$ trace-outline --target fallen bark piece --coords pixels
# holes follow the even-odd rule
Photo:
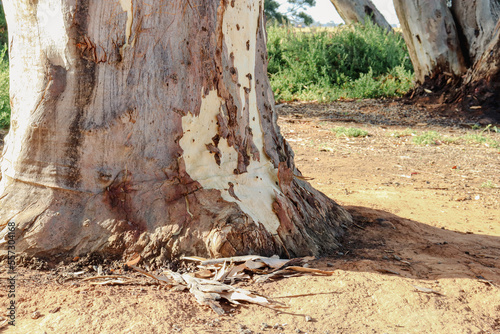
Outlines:
[[[316,259],[313,257],[308,257],[292,259],[281,259],[276,256],[270,257],[266,257],[254,255],[248,255],[246,256],[239,256],[226,258],[210,259],[209,260],[199,257],[182,257],[183,260],[201,262],[198,266],[200,270],[195,273],[195,277],[202,278],[211,278],[220,282],[229,282],[232,284],[236,280],[250,279],[252,277],[247,273],[263,275],[278,271],[284,268],[294,265],[298,265]],[[282,274],[280,273],[271,276]],[[288,274],[290,272],[283,272]]]
[[[299,276],[304,274],[321,275],[333,275],[334,271],[327,271],[299,266],[300,264],[316,259],[312,257],[308,257],[293,259],[281,259],[276,256],[270,257],[265,257],[253,255],[216,259],[206,259],[199,257],[183,257],[183,260],[199,262],[198,272],[181,274],[170,270],[163,271],[161,275],[156,275],[134,265],[133,263],[137,263],[141,260],[137,257],[126,263],[129,267],[144,275],[149,277],[171,288],[171,291],[184,290],[188,289],[199,304],[210,307],[217,315],[223,315],[225,312],[219,301],[223,299],[234,305],[239,305],[243,303],[249,303],[272,309],[278,312],[296,315],[297,314],[281,311],[286,305],[248,290],[237,288],[224,282],[229,280],[232,284],[237,279],[250,279],[252,274],[256,281],[264,281],[271,278]],[[93,283],[102,285],[113,284],[125,284],[131,282],[126,280],[127,276],[110,276],[99,276],[83,279],[87,281],[91,281],[105,279],[105,281]]]
[[[115,285],[134,284],[138,281],[134,279],[127,276],[113,275],[97,275],[99,276],[95,276],[81,279],[81,281],[87,281],[92,285]]]
[[[383,273],[387,273],[396,275],[400,275],[400,273],[389,269],[383,268],[379,269],[375,269],[379,272]]]
[[[221,315],[225,313],[218,301],[224,299],[233,304],[238,305],[243,302],[274,308],[284,307],[279,303],[271,300],[263,296],[256,294],[244,289],[236,288],[226,284],[217,281],[197,278],[187,274],[183,274],[182,277],[188,286],[190,293],[194,295],[198,303],[202,305],[208,306],[219,315]]]
[[[115,279],[108,279],[103,281],[97,282],[91,282],[88,284],[95,285],[122,285],[134,283],[136,282],[131,280]]]
[[[433,293],[442,296],[444,296],[444,294],[435,290],[428,288],[418,286],[414,285],[413,286],[417,291],[427,293]]]
[[[106,275],[102,276],[95,276],[82,279],[82,281],[89,281],[103,279],[129,279],[131,278],[126,276],[110,275]]]
[[[284,269],[287,270],[291,270],[299,272],[324,275],[330,276],[334,274],[336,272],[332,271],[326,271],[318,269],[301,267],[297,266],[291,266]]]
[[[126,262],[125,265],[130,267],[133,266],[137,265],[141,259],[141,257],[142,256],[138,255],[136,257]]]
[[[156,280],[160,282],[171,286],[175,285],[176,282],[175,282],[164,276],[155,275],[148,272],[138,267],[132,265],[130,267],[139,272]]]

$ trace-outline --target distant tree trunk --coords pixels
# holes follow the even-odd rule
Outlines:
[[[120,0],[100,1],[80,0],[5,0],[10,39],[12,121],[10,131],[5,141],[0,188],[0,223],[4,250],[8,222],[16,223],[16,252],[37,256],[78,255],[95,252],[125,256],[138,252],[151,261],[163,261],[186,254],[214,257],[253,253],[288,256],[318,255],[336,249],[343,224],[352,220],[347,212],[301,179],[293,159],[293,152],[280,134],[276,121],[273,96],[267,77],[266,37],[262,1],[245,0],[229,1],[177,0],[168,2]]]
[[[499,73],[500,59],[499,45],[500,41],[499,32],[500,4],[498,0],[471,1],[467,0],[439,1],[419,0],[394,0],[394,4],[415,70],[416,81],[421,87],[425,87],[438,94],[453,93],[447,97],[447,101],[463,101],[471,106],[499,106],[500,98],[498,93],[500,77]]]
[[[416,81],[420,82],[424,82],[426,76],[437,70],[449,73],[454,76],[461,76],[466,70],[466,66],[464,58],[462,54],[458,32],[451,12],[446,6],[445,2],[439,1],[432,1],[394,0],[395,7],[414,68]]]
[[[388,31],[392,31],[392,27],[390,25],[372,2],[371,0],[330,0],[343,20],[348,24],[351,23],[363,23],[366,18],[369,18],[374,23],[380,26]]]

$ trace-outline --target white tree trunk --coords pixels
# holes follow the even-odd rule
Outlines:
[[[445,1],[421,0],[394,0],[395,9],[399,19],[403,33],[415,71],[415,78],[418,83],[423,83],[428,76],[432,76],[435,71],[451,73],[451,75],[460,76],[467,70],[460,46],[460,42],[456,27],[451,13],[447,7]]]
[[[473,1],[465,0],[441,1],[417,0],[394,0],[395,6],[408,47],[415,70],[417,82],[422,85],[428,87],[445,102],[459,103],[471,112],[480,113],[487,118],[489,123],[495,120],[500,121],[500,113],[497,108],[500,103],[500,48],[500,3],[496,0]]]
[[[494,37],[495,27],[500,19],[500,2],[496,0],[484,0],[480,1],[460,0],[453,0],[451,9],[458,29],[463,37],[462,41],[463,45],[462,50],[469,66],[473,65],[485,52],[488,45]]]
[[[337,247],[342,224],[351,221],[348,213],[295,175],[301,175],[294,165],[292,151],[280,134],[276,122],[273,95],[268,84],[264,21],[262,0],[202,1],[111,0],[107,1],[75,0],[6,0],[5,5],[10,34],[11,90],[13,109],[11,129],[5,141],[0,188],[0,227],[14,220],[18,229],[17,250],[30,255],[79,254],[96,251],[108,254],[141,253],[145,259],[161,261],[184,254],[208,256],[228,256],[247,253],[276,254],[294,256],[327,252]]]
[[[330,0],[343,20],[348,24],[351,23],[363,23],[366,18],[369,18],[374,23],[380,26],[388,31],[392,31],[392,27],[372,2],[371,0]]]

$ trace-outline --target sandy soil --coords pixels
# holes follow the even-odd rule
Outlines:
[[[355,218],[355,225],[350,227],[342,249],[333,256],[314,260],[312,267],[335,271],[334,276],[301,276],[263,283],[239,283],[243,287],[280,300],[289,306],[288,311],[298,315],[278,314],[272,310],[256,306],[246,306],[235,309],[226,304],[227,316],[218,317],[210,310],[198,305],[189,293],[166,291],[145,278],[138,284],[123,286],[95,286],[77,279],[69,279],[68,273],[83,270],[95,276],[94,266],[103,262],[93,257],[81,259],[69,265],[43,270],[46,264],[39,261],[28,261],[18,267],[17,326],[4,329],[5,333],[324,333],[500,333],[500,150],[486,145],[446,139],[479,133],[500,142],[500,133],[472,131],[473,119],[443,118],[431,108],[411,106],[399,102],[359,101],[337,103],[329,105],[300,104],[283,106],[280,110],[280,125],[283,133],[293,146],[299,168],[305,176],[314,177],[313,185],[349,209]],[[366,130],[370,136],[358,138],[339,137],[331,130],[340,127],[353,127]],[[412,139],[425,131],[437,131],[444,137],[430,145],[416,145]],[[0,315],[7,315],[6,264],[0,270],[2,307]],[[104,262],[104,270],[119,268],[116,263]]]

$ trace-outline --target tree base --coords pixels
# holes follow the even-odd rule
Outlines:
[[[409,103],[422,103],[428,105],[442,105],[442,108],[437,108],[439,113],[446,117],[463,117],[476,120],[479,124],[484,125],[490,124],[495,125],[500,124],[500,97],[497,93],[500,89],[500,78],[493,78],[467,83],[465,79],[453,76],[447,73],[439,72],[430,77],[426,77],[424,83],[409,91],[404,97]]]
[[[161,194],[150,185],[129,184],[135,193],[135,202],[126,204],[135,209],[135,213],[127,212],[123,207],[111,205],[108,193],[92,194],[72,192],[13,181],[9,183],[4,192],[5,196],[0,201],[0,217],[7,217],[1,223],[5,226],[10,220],[16,223],[16,254],[32,257],[49,258],[64,256],[72,257],[98,253],[105,257],[129,257],[137,253],[147,262],[160,264],[185,255],[194,255],[213,258],[252,254],[267,256],[278,255],[284,258],[328,254],[337,249],[345,228],[351,221],[350,214],[331,200],[302,180],[293,180],[287,193],[287,197],[278,194],[272,208],[280,218],[281,224],[275,233],[270,233],[262,224],[257,223],[236,204],[222,200],[218,190],[195,189],[188,194],[161,200]],[[6,228],[2,233],[3,244],[2,248],[6,249]],[[9,207],[9,203],[16,203],[15,208]],[[158,219],[162,214],[164,219]]]

